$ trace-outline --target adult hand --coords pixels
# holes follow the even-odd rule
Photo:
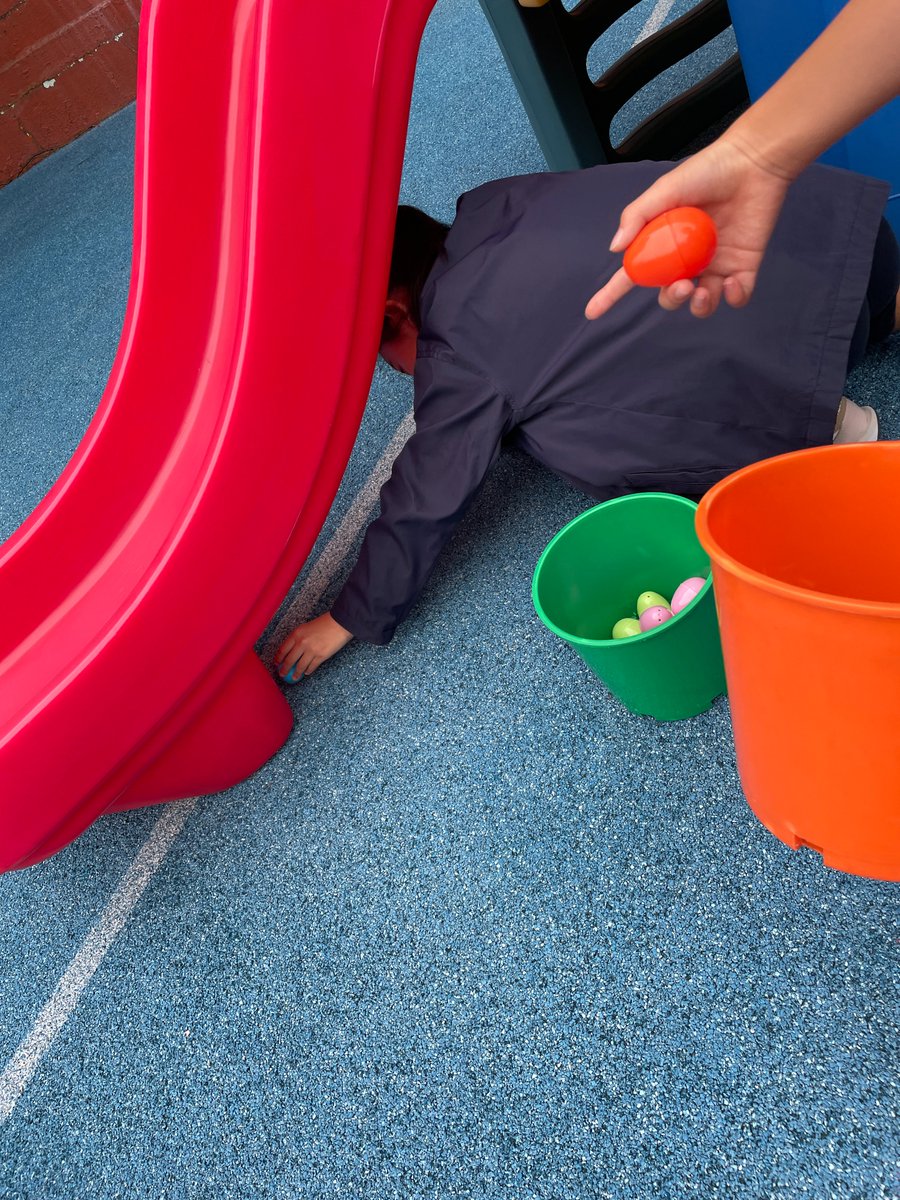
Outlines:
[[[353,635],[332,618],[329,612],[297,627],[282,644],[276,654],[275,665],[283,679],[293,670],[293,681],[297,682],[301,677],[310,675],[316,671],[320,665],[339,651],[351,640]]]
[[[714,312],[723,296],[728,305],[742,307],[753,293],[759,267],[791,180],[761,158],[748,144],[728,130],[719,140],[667,172],[622,212],[619,227],[609,249],[615,252],[624,251],[647,222],[669,209],[689,204],[704,209],[716,223],[718,235],[716,254],[697,282],[682,279],[660,290],[659,301],[662,307],[673,311],[689,301],[692,314],[703,318]],[[634,286],[622,268],[589,300],[584,313],[591,320],[603,315]]]

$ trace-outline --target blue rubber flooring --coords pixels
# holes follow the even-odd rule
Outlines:
[[[689,722],[665,725],[627,713],[535,618],[529,597],[532,567],[550,536],[591,502],[520,455],[505,455],[392,646],[353,645],[290,695],[298,724],[281,755],[232,792],[181,806],[187,820],[0,1128],[0,1196],[7,1200],[258,1198],[285,1200],[645,1200],[650,1197],[744,1200],[877,1200],[900,1196],[899,889],[828,870],[813,852],[792,852],[767,833],[745,804],[736,774],[727,701]],[[0,535],[7,537],[45,493],[78,443],[104,385],[124,312],[130,253],[133,114],[126,110],[0,192]],[[476,0],[440,0],[422,42],[402,197],[449,218],[458,193],[494,176],[541,169],[544,163]],[[48,863],[0,878],[0,1072],[17,1053],[165,809],[107,816]],[[335,505],[298,587],[303,587],[410,406],[410,384],[379,366],[356,448]],[[847,393],[878,408],[885,436],[900,435],[900,356],[896,341],[857,369]],[[617,32],[628,44],[656,9],[645,2]],[[320,594],[323,608],[342,582],[339,570]]]

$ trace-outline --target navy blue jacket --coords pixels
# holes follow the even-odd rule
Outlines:
[[[864,300],[887,186],[862,176],[822,167],[812,167],[793,186],[773,236],[751,302],[741,311],[722,306],[706,321],[660,309],[655,290],[636,288],[601,319],[591,322],[582,315],[587,300],[621,264],[607,249],[622,208],[672,164],[640,163],[517,177],[488,183],[462,196],[446,244],[423,289],[414,389],[415,428],[381,493],[381,514],[368,528],[357,564],[331,610],[335,620],[359,638],[383,645],[413,605],[436,560],[482,484],[503,443],[517,446],[599,501],[629,491],[664,490],[697,497],[729,472],[767,456],[831,441],[845,378],[849,343]]]

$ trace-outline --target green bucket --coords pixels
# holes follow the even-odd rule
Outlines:
[[[533,576],[532,595],[535,610],[546,626],[576,650],[593,672],[630,711],[665,721],[688,718],[709,709],[714,699],[725,692],[726,684],[708,559],[695,533],[696,503],[676,495],[646,492],[620,497],[595,506],[570,522],[553,538],[540,557]],[[634,615],[636,598],[651,589],[670,599],[680,582],[695,576],[708,577],[704,588],[684,609],[653,630],[614,641],[611,628],[622,617]]]

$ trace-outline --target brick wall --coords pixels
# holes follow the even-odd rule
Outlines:
[[[137,34],[140,0],[0,0],[0,187],[130,102],[135,97]]]

